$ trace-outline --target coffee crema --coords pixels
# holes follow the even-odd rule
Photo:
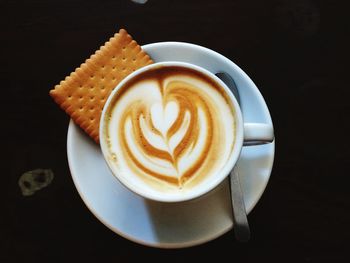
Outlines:
[[[224,166],[231,155],[234,146],[236,129],[235,112],[229,97],[220,85],[205,75],[194,70],[178,66],[160,67],[142,73],[124,84],[114,95],[106,111],[104,122],[104,137],[107,141],[110,159],[109,161],[124,177],[135,176],[151,186],[160,186],[170,188],[182,189],[196,185],[206,178],[220,171]]]

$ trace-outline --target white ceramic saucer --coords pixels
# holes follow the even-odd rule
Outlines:
[[[104,160],[99,147],[89,138],[71,121],[69,125],[67,143],[67,149],[69,165],[75,185],[82,199],[94,215],[104,224],[114,232],[132,241],[150,246],[166,248],[178,248],[196,245],[215,239],[231,229],[233,225],[228,185],[227,180],[210,193],[198,199],[183,203],[172,204],[155,202],[143,199],[126,189],[110,172]],[[162,61],[182,61],[192,63],[205,68],[214,73],[224,71],[230,74],[234,79],[240,92],[242,109],[245,121],[271,123],[271,118],[265,102],[256,86],[240,68],[227,58],[211,50],[192,44],[173,42],[163,42],[143,46],[144,50],[157,62]],[[251,211],[260,198],[268,182],[271,173],[274,157],[274,143],[267,145],[244,147],[237,165],[242,184],[247,212]]]

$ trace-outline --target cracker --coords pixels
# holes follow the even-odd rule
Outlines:
[[[122,79],[137,69],[147,65],[153,63],[151,59],[132,38],[124,29],[122,29],[117,33],[78,68],[57,85],[50,91],[50,95],[55,101],[84,131],[98,143],[99,141],[99,123],[102,110],[105,103],[111,92]]]

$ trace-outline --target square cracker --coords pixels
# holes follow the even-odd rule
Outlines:
[[[102,110],[107,98],[120,81],[128,75],[137,69],[147,65],[153,63],[151,59],[132,38],[124,29],[122,29],[117,33],[78,68],[57,85],[50,91],[50,95],[61,108],[66,111],[74,121],[77,124],[91,137],[98,143],[99,141],[99,123]]]

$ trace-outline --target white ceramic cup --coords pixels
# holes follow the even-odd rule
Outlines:
[[[170,61],[168,62],[161,62],[149,65],[137,70],[129,75],[119,83],[115,89],[111,93],[105,104],[101,117],[100,126],[100,144],[103,155],[113,175],[125,186],[130,190],[143,197],[151,200],[163,202],[176,202],[187,201],[201,196],[211,191],[223,181],[234,167],[239,157],[244,144],[250,145],[254,145],[272,142],[274,138],[273,128],[271,124],[259,123],[244,123],[242,114],[238,103],[232,92],[217,76],[205,69],[195,65],[183,62],[176,62]],[[109,105],[112,101],[117,91],[132,79],[147,71],[152,70],[158,67],[172,67],[177,66],[197,71],[203,74],[221,86],[230,99],[235,110],[236,128],[236,137],[232,153],[223,168],[214,175],[187,191],[171,192],[168,193],[151,189],[147,183],[135,185],[126,175],[121,176],[119,172],[112,163],[112,159],[110,153],[104,133],[107,123],[105,116]]]

